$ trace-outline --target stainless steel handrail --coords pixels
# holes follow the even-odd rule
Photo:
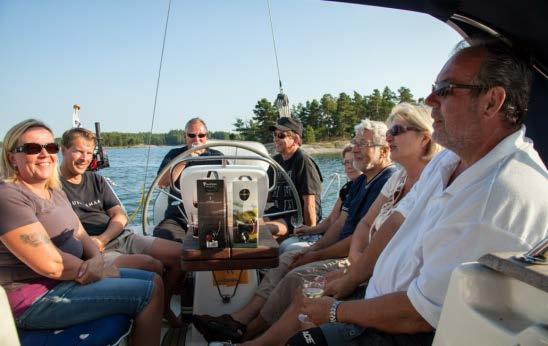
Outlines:
[[[548,264],[548,259],[546,258],[546,254],[548,250],[548,237],[546,237],[536,245],[530,250],[521,256],[516,257],[525,262],[532,264]]]

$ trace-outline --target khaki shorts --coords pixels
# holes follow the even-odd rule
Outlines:
[[[104,257],[105,263],[111,264],[118,257],[122,255],[133,254],[148,254],[151,246],[155,239],[154,237],[145,236],[136,234],[132,231],[125,228],[118,237],[110,241],[105,248],[104,253]]]

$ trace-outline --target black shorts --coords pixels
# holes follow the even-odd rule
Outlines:
[[[390,334],[378,331],[374,329],[361,329],[360,327],[338,323],[333,323],[320,326],[302,331],[296,334],[287,341],[287,345],[296,346],[308,346],[312,345],[321,346],[355,346],[359,345],[384,346],[414,346],[431,345],[434,337],[434,332],[429,333],[407,334]]]
[[[159,223],[153,230],[153,236],[159,238],[181,242],[185,235],[186,231],[186,225],[181,225],[180,223],[173,219],[166,218]]]

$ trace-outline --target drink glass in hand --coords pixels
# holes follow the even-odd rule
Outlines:
[[[319,298],[323,296],[325,288],[326,283],[325,276],[316,274],[304,274],[302,277],[302,292],[305,297],[310,298]],[[306,314],[299,314],[298,319],[302,322],[311,323]]]

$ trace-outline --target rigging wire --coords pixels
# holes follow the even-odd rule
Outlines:
[[[279,63],[275,38],[273,25],[270,4],[270,0],[266,0],[268,8],[268,12],[270,23],[271,32],[275,59],[279,82],[279,86],[280,90],[275,101],[274,102],[274,106],[278,109],[279,117],[291,117],[291,112],[289,106],[289,101],[287,95],[283,94],[283,90],[281,76],[280,72]]]
[[[268,7],[268,12],[270,23],[271,33],[273,44],[275,58],[277,70],[278,77],[279,81],[280,93],[283,93],[282,83],[281,78],[279,66],[279,62],[277,52],[276,44],[273,26],[271,13],[270,0],[266,0]]]
[[[169,0],[164,30],[160,61],[155,91],[154,102],[153,107],[151,124],[150,131],[148,135],[148,143],[146,163],[145,167],[143,183],[142,191],[140,201],[138,205],[136,210],[132,213],[131,218],[129,221],[130,222],[134,219],[138,211],[142,205],[144,201],[144,190],[146,186],[150,157],[152,133],[154,126],[159,87],[163,62],[167,32],[170,14],[171,4],[171,0]]]

